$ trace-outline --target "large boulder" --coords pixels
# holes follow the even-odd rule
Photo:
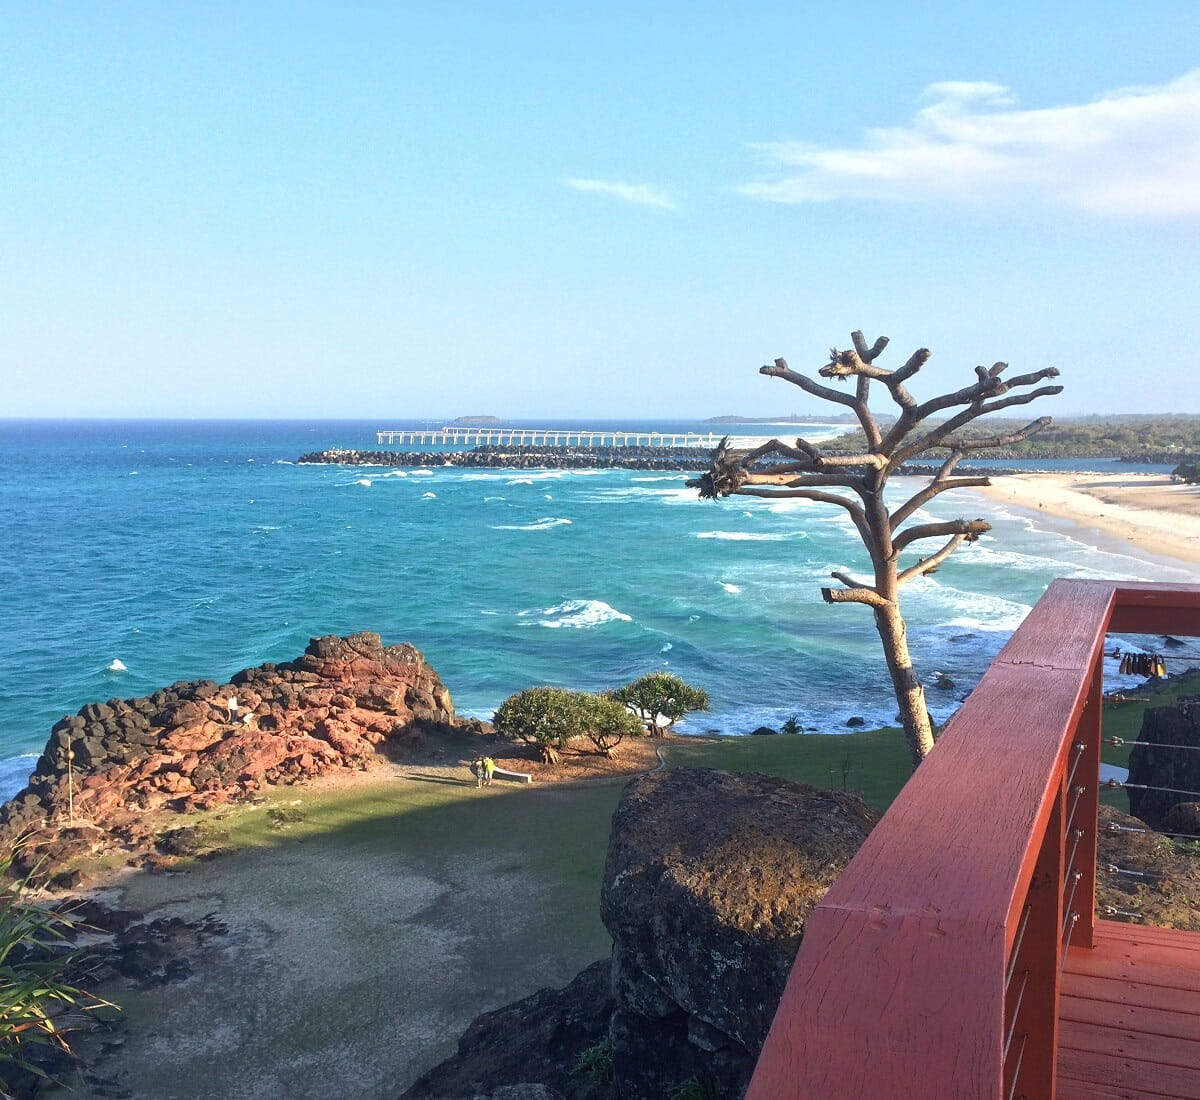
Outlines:
[[[1137,744],[1131,749],[1129,759],[1129,793],[1130,812],[1156,830],[1169,829],[1166,821],[1176,805],[1193,802],[1200,798],[1200,702],[1181,700],[1177,705],[1150,708],[1145,712]]]
[[[723,1095],[741,1096],[773,1018],[810,912],[861,845],[878,816],[857,796],[765,776],[676,768],[636,779],[629,785],[614,816],[601,899],[601,915],[614,940],[612,975],[616,1007],[610,1029],[616,1091],[621,1100],[658,1100],[692,1077]]]
[[[400,1096],[400,1100],[451,1100],[489,1096],[494,1100],[515,1095],[504,1089],[544,1089],[546,1097],[572,1096],[573,1100],[586,1100],[593,1094],[603,1095],[603,1089],[590,1089],[588,1080],[575,1071],[583,1052],[605,1042],[614,1005],[611,994],[609,961],[604,959],[583,970],[568,986],[560,990],[543,989],[516,1003],[478,1017],[459,1040],[457,1054],[425,1074]]]
[[[55,724],[27,787],[0,809],[0,844],[11,846],[21,837],[16,863],[19,871],[37,865],[42,875],[86,849],[96,850],[117,837],[135,847],[152,842],[141,821],[149,810],[190,811],[248,797],[266,786],[292,784],[333,772],[364,769],[380,762],[387,748],[421,740],[429,730],[457,723],[449,691],[418,650],[407,644],[384,646],[378,634],[367,633],[314,638],[296,661],[242,670],[222,685],[210,680],[179,682],[145,697],[88,704]],[[88,822],[88,831],[69,828],[72,822]]]

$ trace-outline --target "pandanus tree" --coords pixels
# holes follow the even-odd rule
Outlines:
[[[699,489],[701,498],[716,500],[731,495],[806,499],[839,507],[848,512],[870,557],[873,578],[864,581],[839,570],[830,575],[843,586],[821,589],[827,603],[857,603],[872,609],[898,706],[914,770],[933,747],[934,732],[920,679],[913,669],[899,597],[904,585],[937,569],[961,544],[975,541],[991,527],[982,518],[908,523],[927,503],[948,490],[989,485],[987,476],[953,476],[961,459],[972,451],[1015,445],[1051,423],[1049,416],[1036,419],[1017,430],[989,436],[962,431],[979,417],[1061,392],[1061,385],[1037,385],[1059,374],[1053,367],[1005,379],[1006,363],[975,367],[976,381],[956,391],[918,402],[906,385],[931,357],[928,349],[919,349],[897,370],[885,370],[874,363],[889,342],[882,336],[869,347],[862,333],[854,331],[850,350],[832,350],[830,361],[816,372],[824,379],[854,383],[850,391],[839,390],[790,369],[783,358],[761,368],[759,373],[788,381],[812,395],[853,411],[866,442],[859,453],[829,453],[800,437],[790,444],[775,438],[749,451],[734,451],[726,438],[713,454],[709,470],[687,484]],[[890,477],[918,456],[931,451],[948,453],[921,489],[893,507],[884,496]],[[894,421],[882,425],[869,406],[872,383],[880,383],[897,409]],[[930,552],[904,564],[902,554],[934,539],[943,540]]]

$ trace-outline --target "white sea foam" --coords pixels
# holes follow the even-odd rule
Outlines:
[[[731,583],[723,582],[717,582],[727,593],[734,594],[740,594],[742,590],[738,586]]]
[[[120,672],[127,671],[127,666],[118,658],[116,658],[106,666],[106,671],[115,672]]]
[[[546,493],[548,494],[544,494],[544,498],[548,501],[553,500],[553,498],[552,494]]]
[[[372,480],[368,478],[363,478],[355,481],[354,484],[366,487],[370,487],[372,484]]]
[[[490,529],[497,530],[528,531],[539,531],[572,524],[572,520],[566,518],[544,517],[533,523],[522,525],[492,525]]]
[[[672,643],[666,641],[660,648],[659,653],[666,653],[670,652],[673,648]]]
[[[505,482],[506,484],[511,486],[524,485],[532,485],[534,480],[527,478],[522,478],[520,479],[511,479]]]
[[[437,494],[431,491],[422,494],[422,499],[436,499]]]
[[[527,626],[535,625],[550,628],[569,627],[579,629],[591,628],[613,621],[633,622],[632,617],[599,600],[568,600],[548,608],[527,610],[518,613],[517,617],[523,621],[518,625]]]
[[[424,468],[417,468],[410,472],[410,476],[434,476],[434,471]]]
[[[728,541],[782,541],[792,536],[782,533],[767,533],[733,532],[716,530],[712,531],[696,532],[695,537],[703,539],[712,539]]]
[[[24,754],[0,760],[0,800],[6,800],[11,798],[27,785],[29,777],[36,765],[38,754]]]
[[[660,482],[664,481],[679,482],[685,480],[686,475],[657,475],[655,476],[633,476],[630,480],[634,482]]]

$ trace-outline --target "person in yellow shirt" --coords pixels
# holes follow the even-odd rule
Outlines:
[[[491,786],[496,766],[494,759],[489,756],[485,756],[483,760],[483,782],[485,786]]]

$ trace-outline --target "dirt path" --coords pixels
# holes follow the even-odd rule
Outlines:
[[[109,1087],[76,1083],[76,1096],[127,1096],[145,1100],[212,1100],[394,1097],[426,1069],[451,1053],[460,1034],[475,1016],[547,986],[561,986],[610,949],[598,915],[598,892],[609,822],[625,780],[473,789],[459,760],[399,763],[360,778],[287,794],[308,818],[258,846],[166,874],[128,873],[108,891],[108,902],[156,917],[176,916],[195,921],[212,913],[229,931],[188,956],[194,972],[185,980],[138,990],[119,980],[97,990],[124,1006],[125,1021],[115,1036],[82,1037],[76,1045]]]

